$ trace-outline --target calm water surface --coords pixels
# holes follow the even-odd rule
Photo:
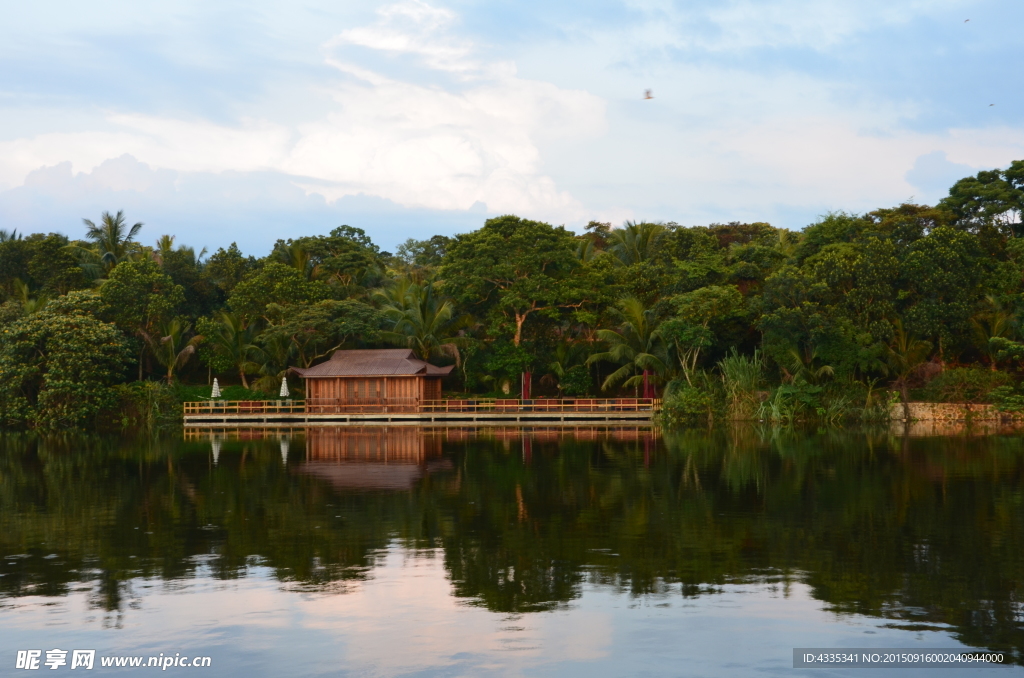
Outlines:
[[[562,675],[936,675],[928,670],[793,670],[793,647],[996,648],[1015,658],[1016,665],[985,669],[956,669],[943,675],[1024,675],[1024,444],[1019,436],[902,437],[885,431],[808,432],[751,429],[664,434],[646,429],[477,430],[396,428],[221,433],[193,432],[150,440],[44,440],[0,436],[0,675],[30,674],[14,669],[17,649],[94,649],[101,655],[207,655],[212,669],[168,668],[168,672],[213,675],[505,676]],[[129,674],[131,669],[100,668],[95,673]]]

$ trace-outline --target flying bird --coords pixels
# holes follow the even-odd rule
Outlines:
[[[653,94],[651,89],[645,89],[644,92],[644,99],[654,99]]]
[[[965,19],[964,22],[965,23],[969,22],[971,20],[969,19]]]
[[[994,103],[992,104],[988,105],[991,107],[995,105]]]

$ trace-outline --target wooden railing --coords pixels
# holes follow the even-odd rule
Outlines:
[[[389,399],[379,398],[311,398],[306,400],[307,412],[312,414],[317,413],[415,413],[420,411],[419,407],[422,401],[412,397],[398,397]]]
[[[269,401],[232,401],[210,400],[211,401],[188,402],[183,403],[183,411],[185,415],[213,414],[217,415],[226,414],[252,414],[256,413],[277,414],[300,414],[305,413],[305,402],[300,400],[296,401],[277,400]]]
[[[183,403],[184,415],[270,414],[383,413],[442,413],[595,412],[659,411],[661,406],[661,399],[627,398],[598,399],[594,398],[545,399],[466,399],[418,400],[414,398],[390,399],[371,398],[351,399],[318,398],[304,401],[208,401]]]
[[[591,398],[549,399],[540,398],[534,399],[454,399],[422,401],[420,411],[425,412],[590,412],[613,411],[657,411],[661,404],[661,399],[625,398],[601,399]]]

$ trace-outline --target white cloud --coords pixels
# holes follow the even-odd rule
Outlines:
[[[263,121],[246,121],[238,129],[202,121],[188,121],[133,114],[111,114],[106,121],[116,131],[95,131],[41,134],[34,137],[0,142],[0,184],[20,185],[29,172],[41,167],[70,162],[75,172],[88,172],[109,159],[129,154],[155,167],[191,172],[253,171],[271,169],[280,165],[287,151],[291,133],[287,128]]]
[[[331,199],[362,193],[386,197],[404,205],[437,209],[467,209],[477,203],[485,203],[490,211],[527,213],[549,219],[581,219],[583,205],[541,173],[542,157],[537,143],[542,139],[596,136],[605,132],[604,101],[584,91],[563,89],[549,83],[518,78],[513,64],[475,61],[471,44],[447,34],[456,18],[453,13],[418,2],[407,2],[382,8],[375,25],[346,30],[327,43],[330,51],[355,46],[414,55],[425,68],[458,74],[460,84],[453,89],[394,79],[331,55],[327,62],[349,77],[332,92],[339,108],[325,119],[300,126],[300,138],[283,167],[284,171],[330,183],[306,182],[303,188]]]
[[[458,211],[483,202],[491,211],[525,213],[554,220],[582,219],[584,207],[543,172],[538,140],[599,135],[605,130],[604,101],[584,91],[563,89],[549,83],[518,78],[513,64],[475,60],[471,44],[450,35],[456,14],[415,0],[384,7],[373,25],[345,30],[326,44],[326,61],[344,75],[330,91],[335,109],[324,117],[292,128],[265,120],[245,120],[238,127],[131,113],[108,114],[106,130],[46,134],[0,143],[0,183],[15,187],[34,169],[70,161],[75,172],[88,172],[108,159],[128,154],[153,167],[183,172],[276,171],[294,175],[296,184],[331,201],[350,195],[378,196],[408,207]],[[338,54],[355,47],[414,56],[425,74],[457,74],[458,83],[449,87],[397,79],[343,60]]]
[[[160,215],[173,201],[223,204],[226,213],[273,212],[282,224],[301,208],[319,216],[294,226],[346,218],[352,204],[387,204],[361,212],[369,222],[405,208],[410,222],[435,214],[510,212],[570,225],[601,219],[650,218],[701,224],[710,220],[769,219],[794,228],[825,208],[868,209],[914,196],[922,201],[941,198],[940,187],[922,196],[921,173],[908,174],[922,157],[947,159],[927,185],[937,187],[959,167],[995,167],[1024,156],[1024,137],[1009,101],[985,95],[980,114],[964,105],[935,74],[888,72],[888,41],[902,36],[924,63],[930,49],[959,50],[963,63],[978,63],[979,78],[993,77],[977,47],[920,43],[930,26],[948,25],[974,36],[985,23],[981,11],[965,26],[976,0],[771,0],[628,0],[627,10],[588,14],[572,26],[560,12],[538,7],[524,32],[522,24],[495,27],[486,5],[464,5],[473,40],[457,12],[419,0],[404,0],[378,9],[346,8],[343,17],[324,5],[266,19],[267,34],[256,24],[239,25],[216,64],[198,56],[188,63],[218,74],[186,102],[174,87],[182,74],[147,65],[132,73],[147,77],[137,96],[95,96],[96,107],[45,103],[49,115],[32,118],[9,97],[0,103],[5,141],[0,141],[0,188],[20,186],[35,169],[63,164],[17,198],[27,211],[32,191],[54,190],[54,201],[83,201],[93,184],[140,198],[133,206]],[[204,37],[166,19],[149,33],[180,48],[182,35],[202,48]],[[161,174],[158,183],[136,175],[131,163],[104,164],[126,154]],[[221,26],[194,7],[181,13],[191,26]],[[152,114],[192,106],[192,117]],[[237,76],[238,89],[211,87]],[[654,101],[640,100],[645,87],[654,87]],[[206,110],[221,111],[217,123],[204,117]],[[232,68],[247,58],[254,71]],[[274,203],[267,185],[283,196]],[[102,117],[99,106],[115,107]]]
[[[347,29],[328,42],[328,47],[351,45],[389,52],[417,54],[432,68],[457,72],[471,71],[479,68],[479,64],[468,59],[472,49],[470,42],[447,35],[446,31],[456,23],[457,17],[455,13],[446,9],[434,7],[418,0],[384,6],[378,10],[378,21],[373,25]]]
[[[547,83],[523,80],[511,75],[486,81],[460,92],[386,79],[378,75],[371,83],[363,79],[339,87],[335,94],[340,109],[323,120],[300,127],[300,138],[283,168],[290,173],[332,182],[326,187],[308,183],[307,189],[332,199],[361,192],[386,197],[405,205],[444,209],[467,209],[475,203],[485,203],[491,211],[510,211],[574,218],[582,208],[570,195],[557,189],[553,180],[540,174],[541,157],[536,139],[553,135],[564,137],[600,133],[604,126],[602,101],[584,92],[563,90]],[[362,73],[339,62],[338,67],[358,76]]]

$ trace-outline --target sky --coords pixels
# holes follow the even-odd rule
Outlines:
[[[361,227],[385,250],[407,239],[472,231],[490,217],[509,213],[579,230],[590,221],[673,221],[687,226],[753,220],[799,230],[829,211],[862,212],[907,201],[935,203],[957,179],[1024,158],[1024,99],[1018,56],[1024,6],[1019,0],[627,0],[450,0],[382,2],[178,0],[174,3],[42,0],[6,6],[0,29],[0,229],[84,235],[83,219],[123,209],[130,222],[145,222],[139,238],[147,245],[169,232],[182,244],[215,249],[236,242],[245,252],[264,255],[277,239],[324,233],[341,224]]]

